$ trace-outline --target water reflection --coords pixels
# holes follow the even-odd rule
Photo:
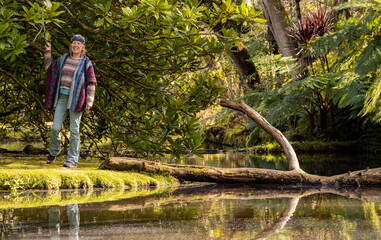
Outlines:
[[[69,234],[68,238],[71,240],[75,240],[79,239],[79,235],[80,217],[78,206],[78,204],[69,204],[66,206],[67,210],[67,216],[69,228]],[[49,227],[51,239],[57,240],[61,240],[60,233],[60,223],[61,217],[60,210],[57,206],[53,206],[49,208]]]
[[[140,196],[124,199],[60,206],[43,206],[31,208],[9,208],[0,210],[0,220],[3,239],[65,239],[69,236],[73,239],[189,239],[315,239],[380,239],[381,189],[359,189],[351,191],[342,191],[318,189],[311,190],[299,189],[269,189],[245,185],[206,185],[204,186],[180,187],[176,190],[164,191],[145,196]]]
[[[206,154],[202,156],[189,156],[181,158],[180,160],[173,157],[167,156],[163,159],[160,160],[167,163],[172,163],[186,165],[195,165],[210,166],[226,168],[258,168],[282,170],[288,170],[288,164],[284,154],[252,154],[241,152],[238,153],[228,153]],[[308,173],[317,175],[330,176],[344,173],[357,170],[380,167],[381,156],[370,156],[364,157],[364,155],[326,154],[298,154],[298,157],[301,168]]]

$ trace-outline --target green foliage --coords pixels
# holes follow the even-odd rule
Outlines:
[[[347,93],[357,100],[357,106],[362,105],[361,115],[365,116],[372,121],[381,122],[380,107],[380,84],[381,52],[381,14],[380,1],[376,0],[370,1],[356,0],[342,4],[334,9],[339,10],[353,8],[361,8],[365,11],[361,14],[355,14],[349,19],[344,22],[339,23],[336,31],[318,40],[311,45],[321,55],[327,53],[328,49],[337,49],[335,56],[337,57],[333,63],[333,70],[340,71],[345,68],[349,69],[353,69],[355,73],[359,75],[359,80],[353,86],[355,90]],[[360,90],[360,94],[356,96],[356,90]],[[364,89],[366,92],[364,100]]]
[[[255,57],[251,59],[255,65],[262,78],[262,81],[258,87],[262,91],[272,90],[282,86],[286,83],[285,79],[290,79],[290,69],[294,69],[296,66],[295,60],[291,57],[284,57],[280,54],[275,55],[268,55]]]
[[[325,132],[321,130],[319,110],[320,112],[321,101],[328,99],[335,108],[334,115],[330,118],[331,124],[336,126],[336,131],[340,130],[337,124],[342,122],[340,112],[350,109],[349,115],[342,116],[348,121],[348,118],[356,118],[360,113],[367,89],[367,85],[359,79],[357,75],[352,71],[342,71],[335,73],[329,73],[308,77],[301,81],[287,84],[282,87],[266,92],[254,92],[244,97],[245,102],[258,111],[273,125],[282,131],[291,131],[293,136],[298,133],[302,133],[307,140],[309,135],[312,139],[320,136]],[[269,140],[266,133],[258,129],[256,129],[249,138],[248,146],[257,143],[256,139]],[[251,129],[256,126],[252,120],[247,129]],[[315,121],[316,125],[312,126],[310,121]]]
[[[178,155],[182,153],[199,152],[202,140],[196,116],[199,111],[207,108],[225,91],[217,82],[218,77],[217,72],[209,70],[216,58],[232,47],[238,40],[237,26],[253,27],[256,22],[261,21],[260,12],[246,5],[227,1],[210,9],[196,1],[187,1],[183,2],[159,0],[121,1],[84,1],[72,0],[58,3],[49,1],[39,2],[0,0],[0,55],[5,61],[0,62],[0,113],[6,113],[1,123],[18,131],[21,126],[29,128],[47,143],[49,130],[46,123],[52,120],[52,113],[43,109],[44,78],[43,61],[43,51],[46,41],[51,41],[54,59],[67,52],[70,37],[79,32],[86,37],[86,47],[89,57],[94,63],[98,83],[94,111],[84,114],[81,133],[91,147],[110,138],[113,143],[122,143],[123,149],[134,150],[138,154],[151,155],[163,152],[168,152]],[[222,23],[221,31],[215,31],[215,26]]]

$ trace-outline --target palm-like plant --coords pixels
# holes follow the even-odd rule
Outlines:
[[[310,42],[317,37],[322,36],[328,32],[333,28],[334,17],[330,12],[326,12],[322,10],[321,10],[311,13],[304,19],[299,20],[298,22],[294,24],[288,29],[291,37],[295,39],[298,44],[296,51],[300,61],[306,65],[311,67],[313,72],[313,63],[318,58],[314,54],[313,50],[310,46]],[[326,65],[328,72],[329,70],[328,62],[326,56],[320,57],[322,65],[323,72],[325,69],[324,65]]]
[[[310,66],[313,71],[312,64],[315,60],[315,58],[310,56],[306,56],[305,52],[309,52],[308,45],[313,38],[315,33],[315,28],[310,20],[308,18],[306,19],[302,19],[295,23],[289,28],[290,36],[293,37],[296,41],[298,45],[296,49],[296,53],[299,58],[299,61],[303,64],[301,65]]]

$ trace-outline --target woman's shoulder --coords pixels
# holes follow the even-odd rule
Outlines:
[[[83,57],[85,61],[86,66],[89,67],[87,66],[92,66],[94,68],[95,67],[95,63],[93,61],[92,62],[88,56],[84,55]]]

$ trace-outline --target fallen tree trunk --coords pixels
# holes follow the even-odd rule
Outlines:
[[[257,112],[242,101],[239,103],[223,100],[220,105],[245,113],[251,118],[277,141],[283,149],[287,158],[290,171],[281,171],[268,169],[248,168],[221,168],[200,166],[184,165],[162,164],[135,158],[111,158],[103,163],[101,168],[125,171],[142,171],[150,173],[164,173],[169,174],[181,181],[197,181],[201,182],[234,183],[268,184],[322,188],[338,188],[368,186],[380,186],[381,182],[381,168],[369,169],[328,177],[308,174],[301,169],[295,152],[290,144],[281,132],[269,123]]]
[[[122,171],[140,171],[150,173],[160,173],[169,174],[176,178],[181,182],[186,181],[211,182],[222,183],[239,183],[262,184],[274,184],[279,185],[315,187],[319,188],[324,187],[375,186],[381,184],[381,168],[363,170],[334,176],[330,177],[314,175],[299,171],[282,171],[269,169],[247,168],[223,168],[199,166],[187,165],[181,165],[158,163],[135,158],[114,157],[107,160],[102,164],[101,168]]]

